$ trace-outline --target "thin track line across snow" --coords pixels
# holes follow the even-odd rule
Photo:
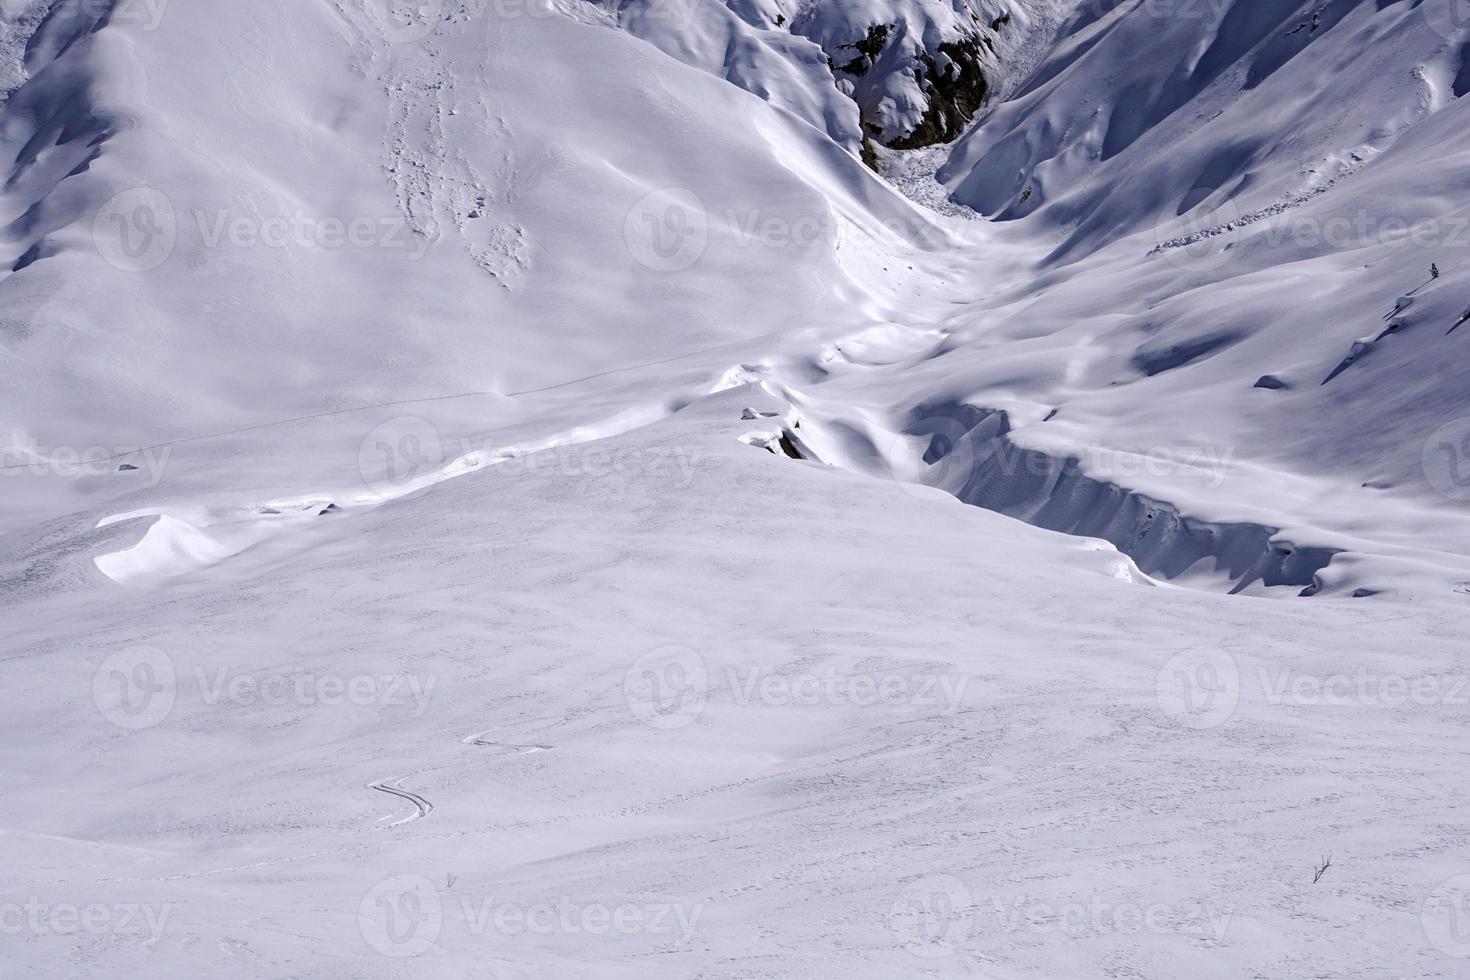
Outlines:
[[[491,389],[391,401],[298,416],[166,441],[111,455],[94,461],[98,463],[114,461],[181,445],[252,432],[295,423],[335,417],[379,409],[488,396],[514,398],[556,390],[596,379],[752,344],[778,335],[772,333],[660,359],[594,373],[543,387],[511,392],[503,392]],[[0,465],[0,472],[28,470],[34,463]]]
[[[433,810],[433,805],[422,797],[401,787],[402,782],[408,777],[404,776],[393,779],[383,779],[368,784],[368,788],[377,790],[405,800],[414,806],[415,812],[391,822],[386,825],[392,827],[411,822],[426,816]]]

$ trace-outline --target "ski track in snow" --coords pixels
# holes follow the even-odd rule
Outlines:
[[[379,822],[388,821],[386,827],[395,827],[416,821],[425,817],[433,810],[433,805],[421,796],[402,787],[402,783],[409,777],[404,776],[395,778],[380,780],[367,784],[368,788],[380,791],[406,801],[412,805],[415,811],[396,820],[388,816],[380,818]]]
[[[462,740],[464,744],[506,749],[519,754],[532,754],[552,750],[553,746],[540,744],[521,744],[490,740],[485,738],[493,729],[466,736]]]

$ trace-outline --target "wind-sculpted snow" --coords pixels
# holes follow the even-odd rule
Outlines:
[[[92,48],[92,37],[108,23],[116,1],[86,3],[60,2],[43,9],[37,6],[25,7],[13,28],[13,45],[27,27],[32,32],[26,37],[21,68],[26,80],[12,91],[0,107],[0,138],[15,152],[4,174],[3,204],[10,252],[5,257],[13,274],[57,251],[47,236],[84,216],[87,204],[84,195],[59,193],[62,182],[85,172],[100,155],[118,122],[99,102],[99,94],[85,65]]]
[[[1082,461],[1023,448],[1011,440],[1007,413],[960,404],[916,406],[904,430],[888,441],[899,452],[913,442],[918,458],[889,460],[895,475],[946,491],[965,503],[1002,513],[1039,527],[1108,542],[1144,574],[1170,580],[1187,579],[1234,593],[1290,586],[1290,593],[1309,597],[1322,591],[1321,573],[1340,549],[1300,546],[1280,538],[1280,529],[1247,523],[1216,523],[1190,518],[1171,505],[1090,474]],[[831,460],[820,449],[832,438],[809,420],[802,435],[787,429],[771,440],[747,440],[796,459]],[[1146,464],[1194,471],[1204,477],[1227,462],[1221,459],[1195,458],[1179,460],[1151,459]]]
[[[895,977],[933,969],[1096,974],[1123,964],[1176,976],[1351,975],[1366,947],[1389,975],[1458,976],[1453,933],[1461,864],[1430,842],[1454,826],[1465,669],[1455,606],[1321,599],[1274,603],[1148,585],[1112,547],[1034,529],[931,490],[768,456],[737,439],[784,403],[743,384],[612,442],[625,456],[675,444],[700,462],[687,485],[649,467],[612,476],[553,465],[508,476],[491,467],[384,504],[352,524],[321,519],[312,548],[292,553],[254,550],[167,588],[112,587],[86,577],[88,551],[53,548],[46,588],[14,604],[12,721],[46,741],[5,743],[15,807],[0,841],[22,938],[6,955],[45,974],[58,954],[81,975],[287,973],[459,976],[492,962],[506,975],[641,976],[748,970],[753,957],[816,977]],[[931,338],[870,337],[854,346],[855,374],[932,351]],[[78,784],[94,790],[86,808],[50,806]]]
[[[26,976],[677,977],[1461,977],[1470,952],[1463,798],[1470,600],[1470,128],[1465,7],[1450,0],[1006,0],[728,0],[55,0],[0,10],[0,202],[8,231],[0,271],[0,561],[8,803],[0,837],[0,970]]]
[[[641,41],[553,9],[475,4],[421,32],[384,26],[381,5],[268,2],[264,8],[175,2],[157,24],[126,18],[69,46],[53,38],[35,48],[66,53],[20,88],[4,109],[3,147],[18,158],[9,195],[13,257],[25,266],[2,282],[10,373],[0,396],[13,513],[124,512],[204,492],[241,457],[264,494],[314,493],[355,459],[357,436],[342,445],[333,420],[395,417],[374,407],[416,400],[454,442],[522,415],[508,394],[690,357],[706,371],[729,356],[729,347],[840,316],[858,294],[892,285],[848,280],[834,254],[843,225],[924,248],[933,223],[819,132],[718,79],[679,65]],[[130,451],[183,439],[162,487],[89,464],[88,480],[56,489],[47,479],[73,452],[130,463]],[[568,389],[551,398],[621,411],[631,399]],[[89,0],[64,0],[55,10],[95,10]],[[678,222],[671,202],[691,202],[688,225]]]
[[[1060,31],[1058,43],[1017,97],[991,114],[960,146],[942,173],[960,199],[987,214],[1011,220],[1039,212],[1039,219],[1067,230],[1057,256],[1075,258],[1163,218],[1230,203],[1241,213],[1337,176],[1356,159],[1378,155],[1417,121],[1445,104],[1444,77],[1453,54],[1440,28],[1455,24],[1451,0],[1424,5],[1414,0],[1335,0],[1325,4],[1294,0],[1085,3]]]

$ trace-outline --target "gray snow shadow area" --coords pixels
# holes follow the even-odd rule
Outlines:
[[[92,76],[81,53],[93,37],[109,23],[119,0],[62,0],[53,4],[27,40],[22,63],[26,79],[0,107],[0,141],[17,149],[4,171],[3,211],[10,251],[3,259],[13,273],[56,253],[48,235],[80,218],[90,203],[83,199],[59,200],[55,191],[70,177],[86,172],[99,156],[118,123],[98,106]]]
[[[1147,376],[1152,377],[1170,370],[1195,363],[1229,348],[1244,338],[1243,334],[1236,332],[1227,332],[1190,339],[1158,348],[1145,347],[1138,350],[1130,360],[1132,366]]]
[[[970,505],[993,511],[1047,530],[1106,541],[1131,560],[1144,575],[1232,595],[1288,587],[1300,596],[1314,596],[1325,587],[1317,575],[1344,549],[1299,545],[1282,537],[1280,528],[1259,523],[1210,521],[1189,516],[1173,504],[1103,478],[1088,475],[1077,458],[1022,447],[1013,440],[1009,413],[962,403],[917,405],[893,443],[916,447],[919,460],[888,459],[892,474],[918,472],[924,484],[941,490]],[[829,443],[817,424],[805,418],[806,428],[782,430],[779,441],[765,446],[772,451],[790,446],[784,455],[838,465],[845,462],[822,451]]]
[[[1229,580],[1232,595],[1255,585],[1298,587],[1303,595],[1313,595],[1322,587],[1316,576],[1341,550],[1322,547],[1300,547],[1277,538],[1281,529],[1253,523],[1218,523],[1188,517],[1169,503],[1083,473],[1078,461],[1020,447],[1010,439],[1011,425],[1007,413],[962,405],[939,414],[945,425],[936,427],[930,414],[916,424],[911,434],[933,433],[924,462],[941,465],[941,487],[965,503],[995,511],[1045,529],[1108,541],[1147,574],[1172,580],[1205,567]],[[946,430],[959,420],[964,432],[956,441],[946,437]]]

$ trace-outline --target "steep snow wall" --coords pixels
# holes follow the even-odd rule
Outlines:
[[[1078,459],[1026,448],[1013,441],[1009,413],[965,404],[932,403],[915,406],[906,427],[886,444],[885,468],[946,492],[965,503],[995,511],[1044,529],[1107,541],[1149,575],[1216,587],[1221,583],[1232,593],[1282,586],[1297,588],[1302,595],[1315,595],[1323,586],[1317,575],[1341,549],[1318,546],[1300,546],[1282,537],[1280,528],[1249,522],[1216,522],[1190,517],[1172,504],[1106,479],[1088,475]],[[774,453],[850,466],[856,462],[843,451],[842,439],[824,430],[824,422],[804,418],[805,426],[786,428],[765,445]],[[917,459],[902,458],[910,445],[918,452]],[[872,471],[872,457],[855,467]]]

